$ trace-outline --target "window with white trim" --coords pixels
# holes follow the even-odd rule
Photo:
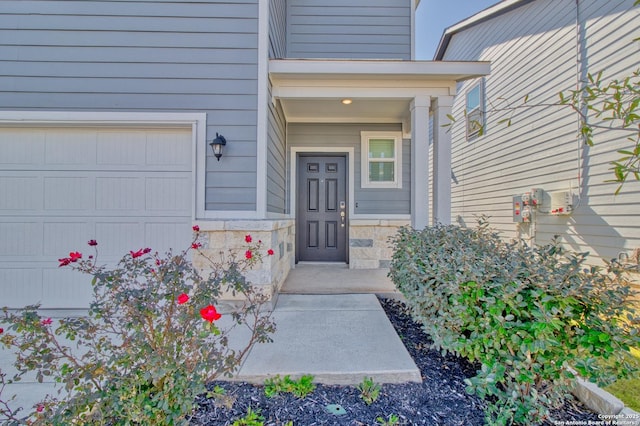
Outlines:
[[[402,136],[400,132],[373,132],[363,131],[361,134],[361,150],[362,154],[361,173],[361,188],[402,188]]]
[[[483,135],[485,128],[485,119],[483,110],[484,100],[484,92],[482,82],[481,80],[473,85],[466,93],[466,107],[465,111],[466,121],[466,136],[467,140],[471,140]]]

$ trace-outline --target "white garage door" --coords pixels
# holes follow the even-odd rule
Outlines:
[[[191,128],[73,127],[0,127],[0,306],[21,307],[27,304],[39,302],[45,308],[87,308],[91,297],[90,277],[72,271],[67,267],[59,268],[57,259],[68,256],[70,251],[81,251],[86,258],[93,250],[86,244],[91,238],[98,241],[99,263],[113,263],[130,250],[147,247],[163,252],[170,248],[181,249],[186,247],[191,238],[192,186],[192,145]]]

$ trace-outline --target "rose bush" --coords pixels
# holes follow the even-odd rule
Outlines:
[[[222,376],[231,376],[254,343],[268,341],[275,328],[265,304],[267,298],[246,280],[243,272],[262,260],[260,243],[251,245],[246,250],[253,255],[239,258],[231,251],[216,261],[210,258],[211,273],[204,277],[188,259],[190,252],[201,247],[197,225],[191,247],[177,254],[170,251],[163,256],[147,248],[132,250],[113,268],[97,266],[97,241],[91,239],[88,244],[96,253],[86,258],[78,250],[59,260],[59,267],[67,267],[92,276],[93,298],[87,316],[63,318],[54,322],[51,318],[40,318],[39,305],[28,306],[15,312],[4,309],[0,322],[3,326],[0,341],[16,354],[15,366],[18,372],[10,381],[0,370],[0,419],[12,424],[116,424],[165,425],[186,424],[195,406],[196,396],[206,392],[205,384]],[[24,416],[1,396],[6,383],[19,381],[27,372],[34,372],[40,382],[48,375],[61,385],[57,395],[48,397]],[[216,306],[225,292],[240,296],[240,305],[228,312],[219,313]],[[229,342],[230,333],[237,327],[248,327],[248,340],[232,347]],[[252,239],[248,235],[245,240],[249,245]]]

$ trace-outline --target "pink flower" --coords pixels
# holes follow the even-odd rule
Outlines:
[[[184,294],[180,294],[177,299],[177,303],[181,305],[182,304],[186,303],[189,299],[189,297],[187,294],[183,293]]]
[[[145,248],[143,251],[144,254],[146,254],[150,252],[151,252],[151,248]]]
[[[162,262],[161,261],[160,259],[156,259],[155,262],[156,265],[159,266],[160,266]]]
[[[245,242],[247,243],[251,243],[252,241],[252,239],[251,234],[250,236],[249,234],[245,236]]]
[[[92,239],[88,241],[88,245],[91,246],[97,246],[98,244],[96,240],[94,239]]]
[[[71,259],[69,258],[62,258],[57,260],[60,262],[59,267],[65,266],[70,264],[71,263]]]
[[[2,328],[0,328],[0,334],[4,333],[4,329]]]
[[[219,314],[214,306],[210,305],[209,305],[200,310],[201,317],[205,320],[211,323],[221,318],[221,314]]]
[[[70,252],[69,254],[69,258],[70,262],[76,262],[80,259],[82,258],[82,254],[79,252]]]
[[[274,251],[273,249],[269,249],[267,252],[268,255],[270,256],[274,255]]]
[[[202,244],[198,242],[194,242],[193,244],[192,242],[191,248],[193,249],[197,249],[201,247],[202,245]]]
[[[199,232],[200,230],[199,226],[198,225],[194,225],[192,228],[193,231],[195,232]]]
[[[44,326],[52,324],[52,319],[50,318],[45,319],[41,320],[41,325]]]
[[[245,253],[245,258],[247,259],[251,259],[253,257],[252,254],[251,250],[247,250]]]
[[[38,404],[36,407],[36,411],[38,412],[42,412],[44,409],[44,405],[42,404]]]

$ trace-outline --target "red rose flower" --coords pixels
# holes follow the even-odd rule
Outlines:
[[[197,249],[201,247],[202,245],[202,244],[198,242],[194,242],[193,244],[192,242],[191,248],[193,249]]]
[[[251,235],[246,235],[245,237],[245,241],[246,243],[250,243],[252,242],[252,238]]]
[[[252,254],[251,250],[247,250],[245,253],[245,257],[246,259],[250,259],[252,258]]]
[[[69,258],[70,262],[76,262],[80,259],[82,258],[82,254],[79,252],[70,252],[69,254]]]
[[[186,303],[189,299],[189,297],[187,294],[183,293],[178,296],[177,301],[178,304],[182,304]]]
[[[0,333],[1,335],[4,331],[4,329],[2,328],[0,328]]]
[[[199,232],[200,230],[199,226],[198,225],[194,225],[192,228],[193,231],[195,232]]]
[[[210,305],[209,305],[200,310],[201,317],[205,320],[211,323],[221,318],[221,314],[219,314],[214,306]]]
[[[45,326],[48,325],[52,324],[52,319],[50,318],[45,319],[41,320],[41,325]]]
[[[89,247],[90,246],[97,246],[98,244],[96,240],[94,239],[90,240],[88,242]]]
[[[71,263],[71,259],[67,258],[62,258],[57,260],[60,262],[59,267],[65,266],[70,264]]]
[[[152,250],[149,248],[145,248],[134,252],[135,251],[130,251],[132,258],[136,258],[141,256],[150,252]]]
[[[273,249],[269,249],[267,252],[268,255],[270,256],[274,255],[274,251]]]
[[[37,413],[38,412],[42,412],[44,409],[44,405],[42,404],[38,404],[36,408]]]

